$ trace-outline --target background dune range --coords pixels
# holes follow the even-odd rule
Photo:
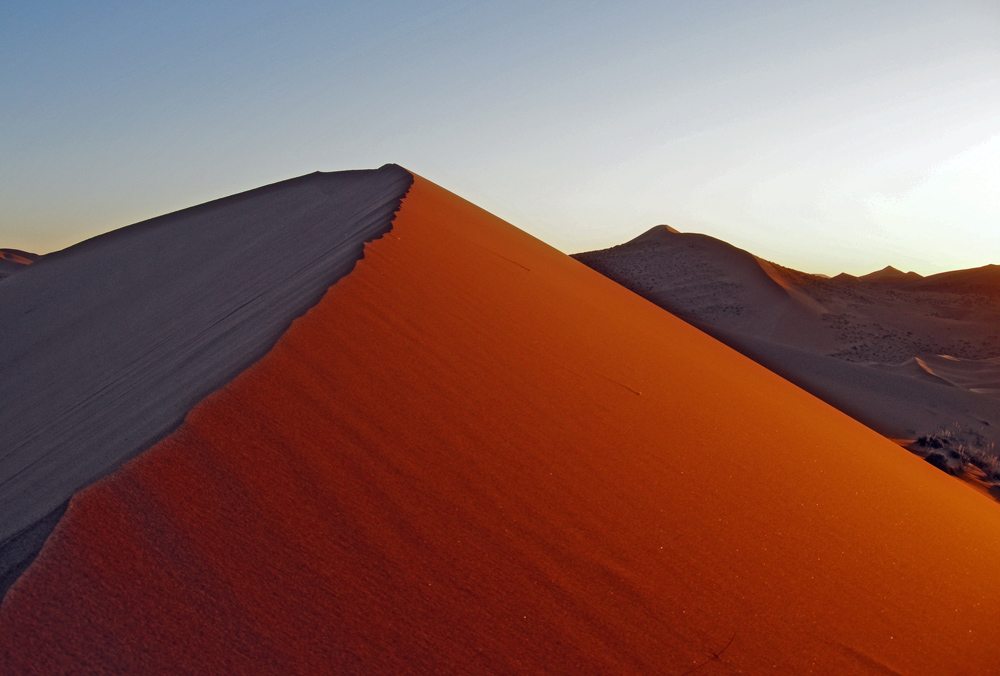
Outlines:
[[[573,260],[418,176],[387,234],[365,247],[364,259],[283,335],[271,351],[193,409],[176,432],[76,496],[37,560],[14,585],[0,607],[0,661],[17,674],[97,673],[672,674],[913,674],[1000,673],[994,649],[1000,636],[1000,510],[996,504],[738,353]]]
[[[941,273],[924,278],[889,267],[859,278],[843,274],[831,278],[800,272],[761,259],[748,252],[706,235],[679,232],[667,226],[658,226],[631,241],[609,249],[578,254],[575,258],[701,329],[886,436],[906,441],[929,435],[946,441],[950,450],[962,450],[985,469],[1000,494],[1000,360],[1000,265]],[[924,454],[931,448],[912,446]]]
[[[0,280],[22,270],[39,257],[34,254],[14,249],[0,249]]]

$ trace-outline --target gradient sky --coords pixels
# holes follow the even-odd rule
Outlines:
[[[716,236],[783,265],[817,273],[864,273],[890,264],[925,274],[1000,262],[1000,2],[991,0],[853,2],[708,1],[688,2],[269,2],[8,2],[0,0],[0,245],[45,253],[129,223],[311,171],[371,168],[394,161],[469,199],[566,252],[601,248],[630,239],[658,223]]]

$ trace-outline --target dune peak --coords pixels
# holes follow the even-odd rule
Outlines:
[[[908,272],[904,272],[888,264],[886,267],[874,272],[859,277],[859,279],[872,281],[885,280],[913,280],[923,278],[917,273],[912,271]]]
[[[162,427],[132,453],[103,459],[98,479],[45,519],[60,525],[0,605],[0,654],[6,674],[131,673],[428,674],[997,673],[990,646],[1000,639],[994,601],[1000,594],[1000,515],[995,504],[720,342],[438,185],[399,169],[362,174],[313,175],[129,228],[51,258],[0,287],[0,302],[18,322],[0,325],[0,370],[20,378],[18,390],[0,379],[0,425],[17,453],[0,463],[0,513],[10,514],[11,487],[20,482],[26,507],[37,513],[40,486],[52,497],[88,481],[65,473],[83,443],[86,460],[106,451],[109,427],[130,435],[164,404],[141,400],[151,371],[164,372],[167,389],[185,380],[219,385],[185,395],[178,428]],[[788,319],[826,321],[795,295],[823,281],[767,262],[716,239],[657,226],[654,242],[618,248],[651,264],[664,255],[695,282],[706,270],[724,275],[688,289],[687,299],[718,317],[773,333]],[[189,341],[234,318],[241,321],[196,350],[238,346],[292,299],[302,308],[281,321],[251,363],[241,358],[224,373],[192,373]],[[101,353],[92,375],[49,351],[25,360],[40,344]],[[349,233],[354,253],[313,280],[286,280],[329,264],[322,255]],[[927,361],[930,368],[988,385],[989,363],[959,372],[952,360]],[[275,289],[289,292],[248,315],[245,307]],[[235,229],[211,240],[220,250],[196,246],[207,229]],[[246,265],[246,232],[255,233],[256,265]],[[192,316],[206,316],[208,325],[154,324]],[[63,370],[46,390],[38,384],[51,364]],[[167,265],[151,280],[146,268],[168,255]],[[179,285],[184,294],[168,303],[157,296]],[[216,271],[207,282],[175,271]],[[53,393],[64,397],[65,410],[46,408]]]

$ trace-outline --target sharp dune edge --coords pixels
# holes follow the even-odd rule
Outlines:
[[[7,277],[23,270],[27,266],[39,258],[37,255],[30,253],[14,249],[0,249],[0,281]]]
[[[390,164],[378,170],[311,174],[207,203],[111,232],[42,258],[0,283],[0,423],[4,441],[0,453],[0,596],[33,558],[72,495],[175,430],[192,406],[264,355],[293,320],[318,301],[328,287],[353,267],[366,241],[388,231],[393,213],[412,178],[405,170]]]
[[[16,674],[96,673],[667,674],[1000,674],[994,648],[1000,638],[1000,510],[997,505],[739,354],[576,262],[418,176],[387,235],[366,246],[363,260],[285,333],[265,357],[195,407],[177,432],[75,497],[53,537],[0,605],[0,661]]]
[[[14,263],[24,266],[29,264],[38,258],[36,255],[17,250],[9,249],[0,249],[0,260],[8,261]]]

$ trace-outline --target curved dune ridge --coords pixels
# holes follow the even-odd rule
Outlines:
[[[35,555],[73,494],[173,432],[194,405],[264,355],[293,321],[321,298],[328,286],[350,271],[362,253],[364,242],[385,233],[412,177],[399,166],[387,165],[377,170],[315,173],[252,190],[112,231],[42,258],[0,283],[0,431],[0,597]]]
[[[733,673],[918,674],[999,673],[994,647],[1000,637],[1000,507],[756,364],[582,265],[418,176],[387,235],[366,246],[364,259],[283,335],[271,352],[193,410],[177,432],[77,496],[44,551],[0,605],[0,661],[17,674],[96,673],[648,674]]]
[[[809,330],[824,310],[816,302],[783,277],[774,266],[748,252],[707,235],[681,232],[661,224],[626,243],[606,250],[578,254],[574,257],[653,302],[687,319],[696,319],[727,330],[736,331],[771,340],[796,340],[820,348],[828,347],[830,341],[820,332]]]
[[[0,249],[0,280],[21,271],[39,257],[37,255],[15,249]]]
[[[921,357],[916,357],[898,365],[880,365],[880,368],[905,374],[981,394],[1000,395],[1000,358],[976,360],[961,359],[945,355],[929,355]]]
[[[890,265],[880,270],[857,277],[858,280],[879,281],[909,281],[921,279],[922,276],[912,271],[904,272]]]
[[[22,265],[28,265],[33,262],[34,258],[28,257],[34,255],[16,250],[6,249],[0,249],[0,260],[8,261]]]

